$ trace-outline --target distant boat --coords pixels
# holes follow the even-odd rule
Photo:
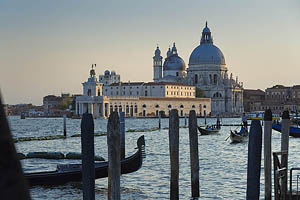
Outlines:
[[[231,143],[240,143],[244,142],[248,140],[248,133],[247,129],[246,129],[242,127],[240,131],[239,132],[235,131],[230,130],[232,131],[230,131],[230,135]]]
[[[82,164],[63,164],[61,165],[57,165],[57,170],[53,171],[43,172],[25,173],[24,175],[27,180],[31,186],[40,185],[60,185],[64,184],[68,182],[77,181],[82,181]],[[121,174],[126,174],[134,172],[141,168],[142,164],[143,158],[145,158],[145,145],[144,136],[142,136],[137,140],[138,151],[131,156],[121,161]],[[95,179],[108,177],[108,162],[100,162],[95,164]]]
[[[202,128],[198,126],[198,129],[202,136],[203,135],[209,135],[213,134],[218,133],[220,129],[217,129],[216,126],[209,126],[205,128]]]
[[[290,126],[289,135],[293,137],[300,137],[300,127]],[[277,130],[275,131],[281,132],[281,124],[277,124],[273,123],[272,125],[272,129]]]

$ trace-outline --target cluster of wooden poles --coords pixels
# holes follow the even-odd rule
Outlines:
[[[109,164],[108,173],[108,200],[116,200],[120,199],[120,188],[121,160],[125,159],[125,127],[124,112],[120,112],[120,119],[117,112],[112,112],[109,117],[107,127],[107,132],[108,160]],[[82,168],[83,194],[83,200],[95,200],[95,183],[94,158],[94,125],[93,118],[92,114],[85,113],[82,117],[81,126]]]
[[[248,148],[247,190],[246,195],[246,199],[259,199],[260,193],[260,180],[261,166],[262,144],[262,128],[260,120],[252,120],[250,128]],[[266,109],[264,116],[264,169],[265,191],[265,200],[270,200],[272,199],[272,113],[270,109]],[[290,125],[289,112],[284,110],[282,117],[282,123],[281,146],[281,153],[286,151],[286,157],[281,159],[281,167],[285,168],[284,175],[282,181],[282,196],[285,196],[287,192],[287,185],[288,159],[287,159],[289,144],[289,123]],[[275,193],[278,186],[275,181]],[[274,177],[276,172],[274,168]],[[278,194],[275,194],[275,199],[277,199],[276,196]],[[277,154],[275,151],[273,154]]]

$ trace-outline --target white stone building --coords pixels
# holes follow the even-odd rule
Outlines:
[[[180,116],[188,115],[190,110],[195,110],[198,116],[202,116],[210,114],[211,110],[211,102],[210,98],[195,98],[195,87],[184,83],[172,82],[151,82],[147,83],[141,82],[129,82],[123,83],[117,81],[109,85],[105,85],[106,80],[113,80],[115,79],[109,76],[116,76],[107,70],[105,72],[107,78],[103,79],[103,76],[99,76],[104,83],[97,81],[95,71],[92,66],[90,72],[90,76],[86,82],[82,83],[83,87],[83,96],[76,97],[76,114],[81,115],[87,112],[92,114],[96,117],[108,117],[112,111],[125,112],[125,117],[155,117],[160,112],[167,116],[169,115],[169,111],[174,108],[178,109]]]
[[[179,56],[174,42],[172,50],[169,48],[163,66],[162,61],[163,58],[160,54],[159,46],[155,51],[155,55],[153,58],[153,65],[154,75],[153,80],[156,82],[180,82],[195,86],[203,91],[205,97],[210,98],[212,102],[211,109],[213,114],[222,113],[239,113],[243,112],[243,84],[232,78],[232,74],[228,78],[228,69],[226,65],[224,56],[220,49],[213,44],[213,40],[210,29],[208,28],[206,22],[206,25],[202,32],[202,36],[200,41],[200,45],[195,48],[191,54],[189,60],[188,68],[186,70],[185,62]]]

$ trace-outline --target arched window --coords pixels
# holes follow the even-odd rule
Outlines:
[[[91,89],[88,89],[88,96],[91,96]]]
[[[222,94],[218,92],[214,93],[213,97],[216,98],[221,98],[222,96]]]
[[[115,105],[115,111],[118,111],[118,107],[119,106]]]
[[[196,73],[194,79],[195,84],[199,83],[198,82],[198,75]]]
[[[192,105],[192,108],[195,108],[195,105]]]
[[[168,107],[169,109],[173,107],[169,104]]]
[[[98,96],[101,96],[100,89],[99,87],[98,90]]]
[[[212,84],[212,75],[210,73],[209,78],[210,80],[210,84]]]
[[[182,105],[180,105],[180,108],[184,108],[184,106]]]
[[[122,112],[122,107],[123,106],[119,105],[119,112]]]
[[[114,112],[113,111],[113,105],[110,105],[110,113]]]
[[[130,108],[130,116],[133,117],[133,113],[134,109],[133,110],[133,105],[131,105]]]
[[[144,103],[142,107],[145,108],[146,108],[146,105]]]
[[[136,104],[135,107],[135,113],[138,113],[138,108]]]
[[[214,74],[214,84],[217,84],[217,74]]]
[[[157,105],[155,105],[155,108],[159,108],[160,107],[157,103]]]

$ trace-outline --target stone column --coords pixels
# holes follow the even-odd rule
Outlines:
[[[78,114],[78,103],[76,101],[75,108],[75,112],[77,116]]]
[[[79,103],[79,115],[83,114],[82,113],[82,103]]]
[[[91,114],[91,103],[88,103],[88,109],[87,110],[89,111],[87,112]]]

